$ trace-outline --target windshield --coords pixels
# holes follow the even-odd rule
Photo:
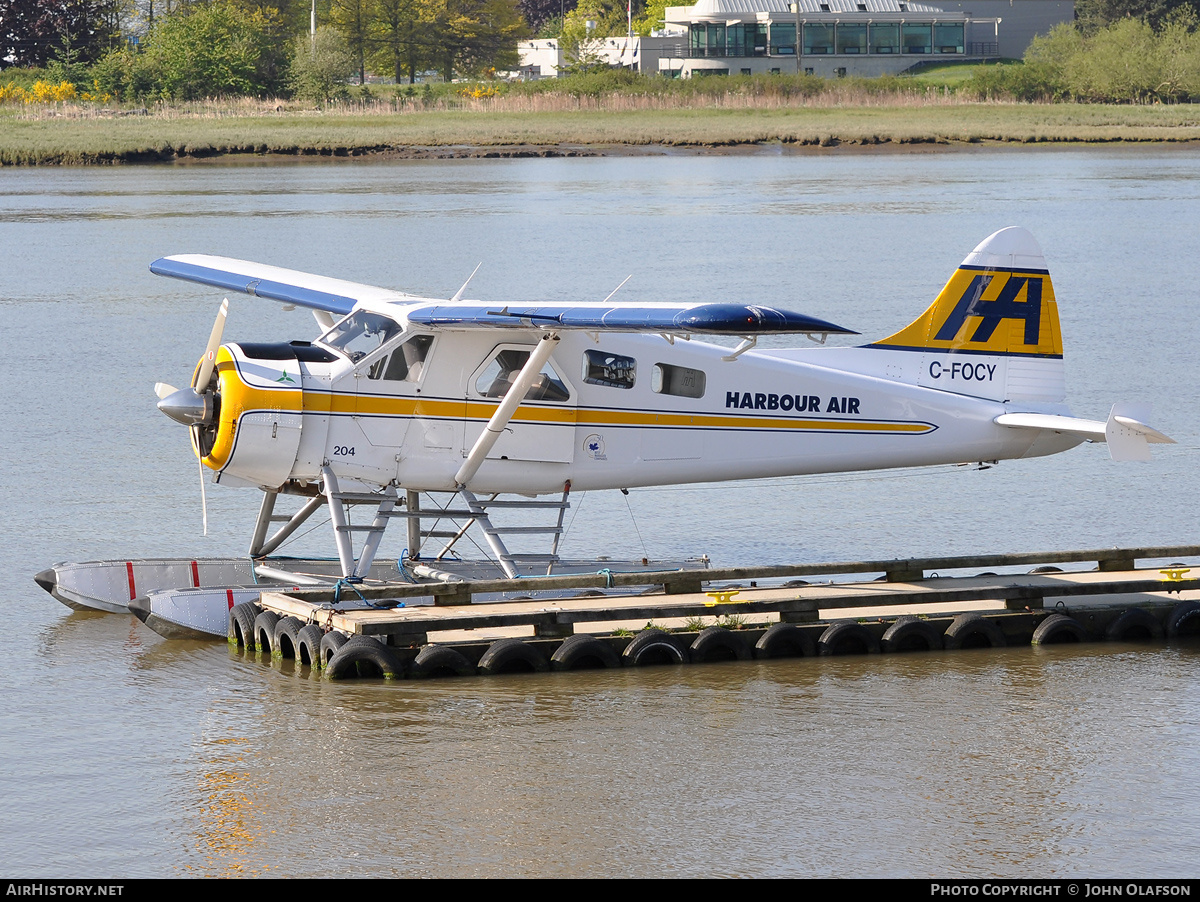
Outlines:
[[[321,339],[322,343],[343,352],[356,362],[380,347],[390,339],[400,334],[402,330],[398,323],[383,315],[358,310],[340,322]]]

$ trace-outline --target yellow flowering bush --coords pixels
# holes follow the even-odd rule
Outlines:
[[[463,97],[477,100],[495,97],[501,95],[501,90],[499,86],[487,85],[477,85],[475,86],[470,86],[459,89],[458,93]]]
[[[73,83],[65,80],[57,84],[39,80],[28,89],[11,81],[0,87],[0,103],[48,104],[77,100],[104,103],[112,101],[112,95],[101,90],[98,81],[93,81],[92,90],[79,91]]]

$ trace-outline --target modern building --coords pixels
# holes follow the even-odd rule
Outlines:
[[[925,60],[972,60],[1021,57],[1035,35],[1074,18],[1074,0],[939,0],[936,4],[903,0],[700,0],[694,6],[667,7],[664,29],[650,38],[599,38],[588,51],[612,64],[677,77],[724,74],[806,73],[824,77],[853,75],[874,76],[901,72]],[[553,77],[567,63],[558,39],[542,39],[521,44],[522,72],[526,77]]]

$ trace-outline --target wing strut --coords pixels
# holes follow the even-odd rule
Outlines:
[[[557,334],[548,333],[543,335],[531,353],[526,363],[510,387],[453,479],[458,491],[465,489],[512,418],[528,390],[556,348],[559,338]]]

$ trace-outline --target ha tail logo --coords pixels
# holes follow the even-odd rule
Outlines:
[[[1006,228],[990,236],[966,258],[933,303],[915,322],[870,347],[1028,357],[1060,358],[1063,352],[1056,301],[1050,276],[1040,249],[1026,231]]]
[[[890,365],[894,371],[912,374],[907,378],[921,386],[1003,402],[1060,402],[1065,396],[1062,341],[1054,289],[1040,247],[1026,230],[1008,227],[989,236],[966,257],[929,308],[920,317],[894,335],[866,347],[893,352],[920,352],[924,357],[918,365],[899,360]]]

